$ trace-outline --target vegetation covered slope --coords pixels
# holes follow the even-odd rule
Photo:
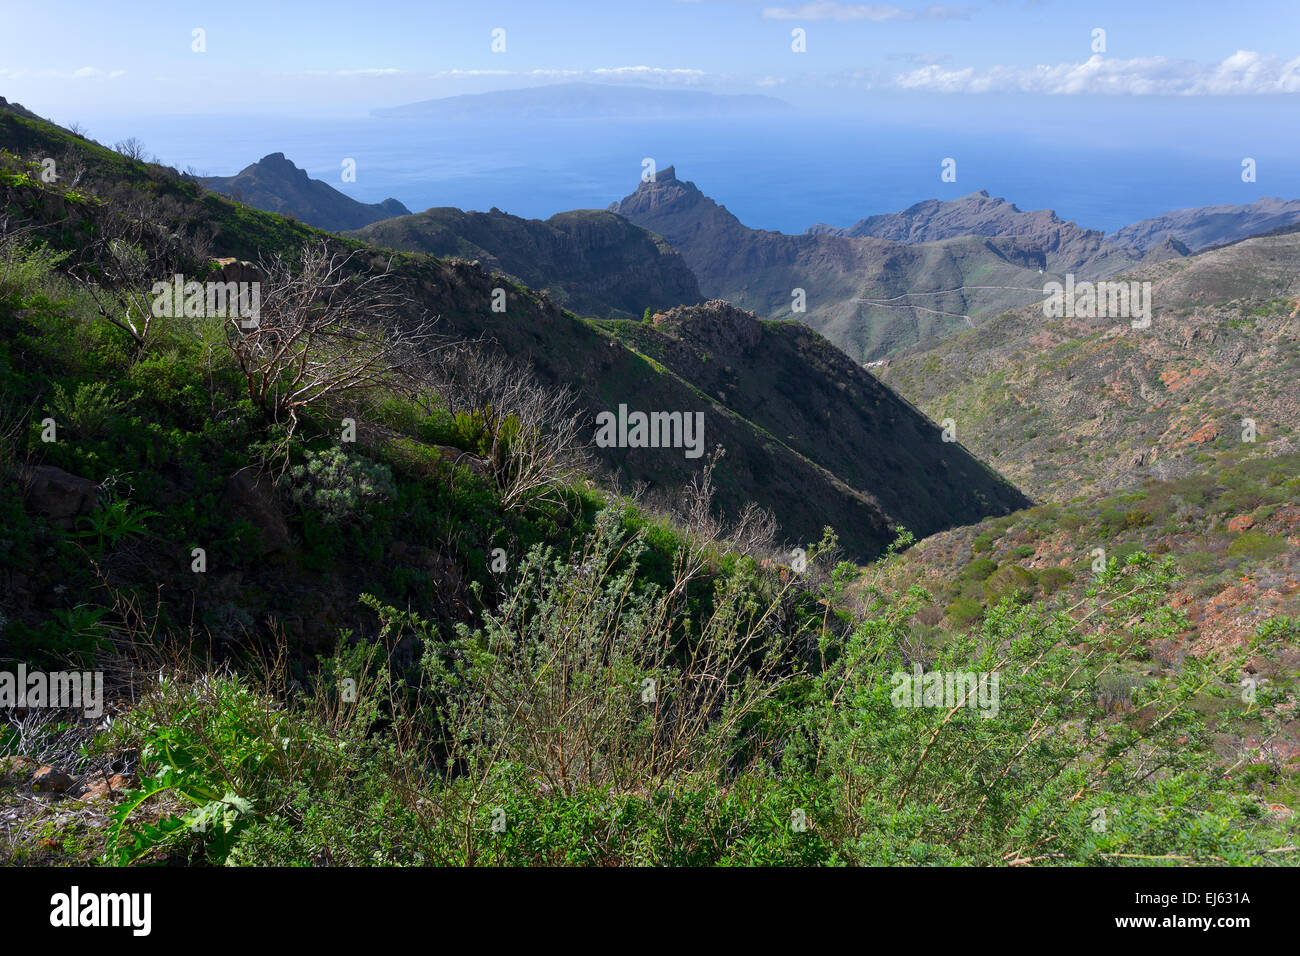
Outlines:
[[[1153,315],[1150,328],[1134,329],[1127,318],[1046,318],[1040,306],[1013,311],[945,341],[926,343],[880,368],[881,378],[936,419],[953,418],[959,438],[1038,500],[1062,500],[1087,491],[1134,488],[1146,477],[1169,479],[1202,471],[1222,453],[1250,443],[1280,451],[1294,450],[1300,366],[1296,265],[1300,260],[1300,237],[1285,235],[1252,239],[1211,252],[1146,267],[1122,278],[1152,282]]]
[[[796,566],[764,529],[720,522],[709,489],[724,482],[721,462],[701,470],[674,510],[657,514],[596,481],[563,438],[567,411],[526,372],[461,337],[415,339],[413,300],[443,306],[447,329],[473,329],[496,278],[465,264],[405,256],[389,271],[374,252],[229,203],[166,171],[104,159],[95,190],[42,182],[30,157],[4,156],[0,301],[0,666],[100,668],[112,722],[39,705],[0,711],[0,860],[7,863],[330,865],[1292,864],[1297,861],[1293,765],[1271,745],[1294,709],[1296,622],[1271,616],[1235,643],[1187,654],[1118,698],[1116,676],[1188,630],[1186,614],[1168,602],[1179,568],[1138,552],[1110,557],[1076,603],[1064,607],[1012,588],[974,624],[934,619],[926,590],[865,581],[828,535]],[[614,370],[652,369],[634,388],[678,380],[670,366],[715,360],[703,345],[759,324],[717,305],[719,326],[688,309],[616,329],[666,357],[663,363],[511,286],[515,322],[490,328],[541,373],[568,374],[588,342],[620,356]],[[240,256],[267,253],[261,324],[253,331],[228,316],[130,314],[135,267],[219,275],[192,227],[207,224]],[[830,347],[812,335],[758,326],[760,351],[817,353]],[[299,367],[344,369],[338,388],[300,393]],[[706,379],[757,404],[754,384],[734,365]],[[294,329],[284,364],[259,347]],[[1236,681],[1245,666],[1264,676],[1248,699]],[[1288,488],[1251,471],[1249,493]],[[902,533],[879,569],[899,568]],[[773,423],[812,423],[758,408]]]
[[[546,221],[522,219],[494,209],[487,213],[467,212],[448,207],[384,220],[351,234],[381,248],[474,260],[491,272],[508,275],[521,284],[548,294],[559,306],[580,315],[596,318],[640,318],[645,309],[665,309],[676,305],[697,303],[703,298],[696,281],[679,254],[660,239],[614,214],[602,211],[573,211],[555,215]]]

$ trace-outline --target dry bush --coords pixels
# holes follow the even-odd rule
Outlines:
[[[500,491],[503,506],[508,509],[548,497],[549,492],[574,481],[582,474],[588,458],[581,410],[571,389],[552,389],[540,384],[529,370],[478,343],[465,342],[437,354],[436,360],[425,363],[413,398],[428,414],[441,407],[453,416],[468,416],[481,430],[482,444]]]
[[[170,219],[163,202],[138,191],[110,204],[97,216],[95,236],[77,255],[77,260],[68,270],[70,276],[92,298],[101,317],[132,338],[136,360],[148,351],[155,325],[153,286],[159,282],[171,282],[174,274],[193,276],[207,270],[212,238],[201,233],[171,232],[160,224]]]
[[[113,144],[113,150],[130,160],[140,162],[146,162],[147,149],[142,141],[135,137],[129,137]]]
[[[260,314],[251,328],[239,314],[225,316],[227,341],[244,380],[248,396],[272,421],[286,424],[291,435],[304,408],[314,403],[395,382],[424,360],[423,352],[433,344],[432,321],[418,314],[387,267],[377,272],[359,270],[353,262],[359,253],[332,251],[325,240],[305,246],[297,263],[278,256],[262,263]]]

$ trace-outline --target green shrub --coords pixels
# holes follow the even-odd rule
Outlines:
[[[979,620],[984,614],[983,605],[975,599],[967,597],[958,597],[945,608],[945,614],[953,625],[958,628],[963,628]]]
[[[1272,537],[1262,533],[1251,531],[1245,531],[1238,535],[1227,548],[1228,557],[1239,557],[1254,560],[1264,560],[1285,553],[1289,546],[1284,537]]]
[[[1049,567],[1038,573],[1038,583],[1044,594],[1051,594],[1074,581],[1076,577],[1067,568],[1059,567]]]
[[[1007,598],[1019,603],[1026,603],[1031,599],[1036,589],[1037,581],[1033,572],[1014,564],[1004,564],[985,580],[985,596],[988,603],[993,605]]]
[[[61,384],[56,384],[50,402],[51,413],[57,423],[67,425],[78,438],[95,438],[101,435],[111,420],[126,403],[113,397],[110,384],[103,382],[94,383],[84,382],[78,386],[71,397]]]
[[[980,582],[986,580],[998,567],[997,562],[991,558],[976,558],[964,567],[958,580],[969,582]]]
[[[356,516],[368,517],[364,510],[369,504],[391,498],[396,492],[389,467],[348,453],[336,446],[318,452],[306,450],[303,463],[291,468],[281,480],[293,502],[315,513],[326,523],[337,523]]]

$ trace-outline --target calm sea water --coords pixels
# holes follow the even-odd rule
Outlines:
[[[646,156],[677,171],[752,227],[799,233],[817,221],[843,226],[869,215],[895,211],[926,198],[955,198],[983,188],[1026,209],[1050,208],[1086,227],[1112,230],[1137,219],[1188,206],[1248,202],[1263,196],[1300,197],[1300,167],[1294,142],[1258,132],[1265,120],[1208,135],[1189,112],[1163,136],[1144,134],[1142,117],[1121,117],[1120,122],[1076,121],[1068,116],[1039,116],[1022,131],[983,132],[979,123],[918,125],[862,119],[785,117],[770,119],[431,123],[427,121],[356,118],[337,121],[256,117],[163,117],[93,122],[89,132],[104,143],[134,134],[167,163],[213,175],[231,175],[270,152],[282,152],[302,168],[362,202],[375,202],[392,195],[414,211],[436,206],[502,210],[538,219],[573,208],[603,208],[634,190]],[[1248,154],[1259,163],[1259,182],[1242,183],[1239,162]],[[957,183],[940,182],[940,160],[957,159]],[[357,160],[357,182],[341,182],[343,159]]]

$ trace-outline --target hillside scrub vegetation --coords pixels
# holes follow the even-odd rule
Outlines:
[[[386,256],[261,215],[218,220],[223,227],[266,235],[261,327],[246,329],[228,315],[153,315],[124,327],[127,304],[189,248],[188,276],[216,276],[199,215],[160,242],[101,243],[101,221],[124,208],[114,196],[37,195],[26,161],[7,156],[0,189],[13,208],[0,238],[0,658],[6,666],[102,671],[106,708],[100,716],[32,707],[0,710],[0,860],[24,864],[335,865],[1295,864],[1298,860],[1295,817],[1278,811],[1296,784],[1284,742],[1293,724],[1296,619],[1271,614],[1236,642],[1190,648],[1156,674],[1137,665],[1187,634],[1192,622],[1168,597],[1194,569],[1131,538],[1213,498],[1250,508],[1264,538],[1294,489],[1243,463],[1241,480],[1109,503],[1104,509],[1028,509],[984,523],[950,594],[906,574],[928,545],[903,528],[875,565],[848,561],[834,530],[796,549],[759,506],[723,514],[725,448],[658,505],[593,463],[575,402],[490,340],[470,340],[434,323]],[[1095,575],[1020,569],[1023,526],[1054,516],[1105,526],[1116,543]],[[1237,536],[1222,551],[1243,564],[1275,560],[1267,541]],[[42,216],[22,203],[57,201],[89,212]]]
[[[563,397],[545,398],[514,369],[452,349],[449,366],[418,375],[387,360],[347,390],[306,393],[291,420],[248,394],[240,350],[220,323],[157,319],[144,346],[108,321],[57,251],[18,236],[0,246],[4,462],[4,656],[39,666],[93,666],[109,673],[111,723],[13,716],[0,731],[7,790],[26,787],[28,767],[57,763],[70,784],[2,829],[0,853],[17,862],[412,865],[577,864],[1280,863],[1295,859],[1294,837],[1213,748],[1215,729],[1232,720],[1277,721],[1283,697],[1268,689],[1246,704],[1225,683],[1245,660],[1295,639],[1293,621],[1268,621],[1246,646],[1187,658],[1177,673],[1125,687],[1117,709],[1115,677],[1138,649],[1177,634],[1186,624],[1163,600],[1177,569],[1138,551],[1110,564],[1074,608],[1052,610],[1008,593],[974,625],[917,630],[931,596],[922,588],[855,599],[859,568],[838,559],[829,535],[795,574],[777,551],[748,548],[711,515],[706,478],[683,515],[651,514],[553,462],[576,442]],[[996,714],[972,701],[899,698],[900,673],[999,675]],[[23,485],[37,468],[55,468],[94,487],[94,503],[62,519],[24,507]],[[537,447],[546,465],[546,494],[513,494]],[[355,444],[338,440],[339,399],[354,390],[359,425]],[[249,469],[273,480],[232,498],[230,478]],[[530,444],[519,436],[556,418],[561,437]],[[64,430],[55,442],[41,441],[44,418]],[[292,383],[296,366],[268,377],[272,388]],[[193,547],[206,549],[207,571],[192,571]],[[485,464],[470,469],[447,446]],[[295,267],[312,274],[311,250]],[[494,571],[492,546],[508,558]]]

